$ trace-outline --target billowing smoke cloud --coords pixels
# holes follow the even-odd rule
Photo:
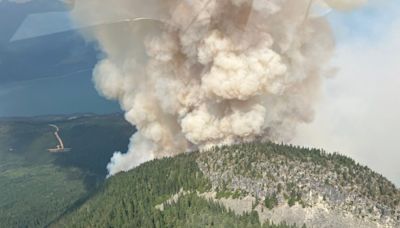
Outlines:
[[[84,13],[74,12],[78,21],[107,21],[148,16],[159,21],[143,19],[129,22],[129,26],[116,26],[92,32],[107,57],[98,64],[94,72],[94,81],[98,90],[107,98],[119,100],[129,122],[136,126],[138,131],[131,139],[131,144],[127,153],[115,153],[108,166],[110,175],[131,169],[148,160],[177,154],[197,149],[205,149],[213,145],[228,144],[258,140],[287,141],[293,138],[297,124],[313,121],[313,107],[320,92],[320,83],[329,70],[325,65],[330,59],[334,44],[328,23],[321,17],[309,17],[312,0],[227,0],[135,1],[127,0],[111,1],[89,0],[81,4],[93,10]],[[328,0],[325,4],[342,9],[353,7],[361,1]],[[144,46],[139,45],[137,40],[143,40]]]

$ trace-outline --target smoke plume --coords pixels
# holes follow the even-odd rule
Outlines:
[[[323,17],[310,16],[310,9],[319,1],[305,0],[186,0],[140,1],[124,0],[114,1],[86,0],[80,4],[90,12],[76,11],[74,16],[79,21],[120,21],[127,26],[109,24],[107,28],[91,31],[106,57],[98,63],[94,71],[94,82],[99,92],[107,98],[119,101],[128,121],[139,130],[133,136],[127,153],[115,153],[107,167],[110,175],[131,169],[148,160],[200,149],[205,149],[215,145],[240,143],[257,140],[287,142],[293,138],[298,124],[313,121],[313,107],[319,96],[321,82],[330,71],[326,66],[332,54],[334,43],[329,25]],[[348,9],[362,3],[362,0],[326,0],[325,5],[340,9]],[[152,18],[157,20],[142,19],[128,20],[140,17]]]

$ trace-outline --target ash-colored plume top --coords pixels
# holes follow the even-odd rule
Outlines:
[[[199,149],[204,150],[211,146],[261,140],[287,142],[294,136],[297,124],[313,121],[313,107],[319,96],[321,82],[329,70],[326,66],[332,54],[334,43],[329,25],[325,19],[311,12],[315,5],[343,10],[362,4],[363,0],[210,0],[152,0],[146,1],[122,0],[114,1],[86,0],[78,3],[73,15],[78,22],[108,22],[118,21],[86,34],[95,39],[106,56],[95,68],[93,77],[97,90],[107,98],[119,101],[128,121],[139,130],[133,136],[127,153],[115,153],[107,167],[110,175],[129,170],[146,161]]]

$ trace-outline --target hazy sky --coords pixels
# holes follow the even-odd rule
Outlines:
[[[334,13],[329,16],[338,38],[337,51],[333,64],[339,68],[339,73],[325,84],[325,94],[317,110],[315,122],[310,125],[304,125],[300,129],[296,143],[320,147],[330,151],[339,151],[352,157],[361,163],[366,165],[383,174],[400,186],[400,71],[400,5],[398,1],[382,1],[378,3],[370,3],[367,7],[351,13]]]
[[[328,15],[337,38],[337,51],[332,65],[339,69],[338,74],[326,82],[324,94],[317,109],[315,121],[309,125],[301,126],[298,136],[294,142],[299,144],[320,147],[332,151],[339,151],[348,155],[360,162],[383,174],[400,186],[400,128],[400,55],[400,5],[398,0],[375,0],[362,8],[351,12],[333,12]],[[57,113],[90,112],[104,113],[119,111],[118,104],[107,101],[97,95],[91,82],[90,71],[86,71],[55,79],[48,79],[12,84],[0,85],[0,116],[53,114]],[[13,39],[18,39],[47,33],[49,31],[61,31],[73,27],[66,13],[50,13],[29,16]]]

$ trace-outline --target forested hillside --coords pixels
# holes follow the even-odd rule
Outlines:
[[[130,137],[134,130],[130,125],[123,120],[122,115],[97,116],[89,115],[78,115],[76,116],[51,116],[47,117],[0,119],[0,227],[42,227],[56,219],[70,208],[79,205],[87,197],[104,181],[106,174],[106,165],[113,152],[118,150],[125,151]],[[47,124],[56,124],[60,129],[60,135],[64,141],[66,147],[72,148],[70,152],[60,153],[48,153],[47,148],[54,148],[57,143],[54,134],[54,129]]]
[[[0,227],[212,227],[367,227],[400,227],[400,192],[393,184],[381,175],[347,157],[337,154],[330,154],[320,150],[270,143],[250,143],[212,148],[207,151],[189,153],[172,158],[150,161],[130,171],[106,179],[106,165],[114,151],[126,151],[130,136],[135,130],[118,115],[102,116],[85,115],[79,116],[44,117],[31,119],[0,119]],[[49,153],[46,149],[55,147],[54,129],[47,124],[57,124],[66,147],[73,150],[63,153]]]
[[[276,227],[270,222],[281,223],[278,227],[288,227],[286,224],[303,226],[305,222],[312,227],[375,227],[380,224],[397,227],[400,194],[397,188],[385,178],[347,157],[337,154],[329,154],[322,151],[269,143],[250,143],[231,146],[216,147],[202,153],[196,152],[176,157],[148,162],[131,171],[113,176],[87,201],[80,207],[55,222],[51,227],[204,227],[208,226],[221,227]]]
[[[200,197],[197,194],[211,190],[211,183],[203,175],[196,165],[197,153],[185,155],[149,162],[129,172],[120,174],[109,179],[99,191],[81,207],[62,218],[50,227],[261,227],[257,212],[248,213],[239,216],[218,204]],[[155,207],[168,200],[171,196],[181,191],[190,193],[165,206],[163,211]],[[292,227],[284,224],[276,225],[265,223],[263,227],[283,228]]]

